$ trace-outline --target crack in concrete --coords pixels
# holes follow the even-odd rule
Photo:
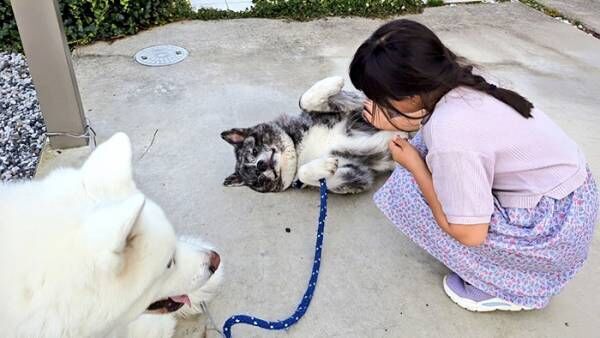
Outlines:
[[[519,0],[519,2],[548,16],[555,18],[557,18],[570,24],[576,28],[592,36],[597,39],[600,39],[600,34],[582,22],[575,18],[572,18],[566,15],[555,8],[550,7],[540,3],[535,0]]]
[[[117,57],[122,58],[133,59],[133,55],[115,54],[96,54],[92,53],[88,54],[73,53],[73,57],[76,58],[80,59],[93,58],[110,58]]]
[[[535,0],[517,0],[522,4],[546,15],[555,18],[565,21],[579,30],[590,35],[596,39],[600,39],[600,33],[591,28],[579,20],[566,15],[558,10],[540,3]],[[455,6],[459,5],[464,6],[472,5],[500,3],[507,2],[511,2],[511,0],[498,0],[493,2],[482,0],[472,0],[474,1],[456,2],[446,2],[442,5],[436,6],[429,6],[430,8],[444,6]]]

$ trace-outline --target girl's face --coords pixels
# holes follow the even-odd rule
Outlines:
[[[424,107],[421,97],[417,95],[401,100],[392,100],[391,103],[394,108],[398,111],[406,115],[412,116],[415,113],[425,108]],[[392,114],[389,116],[393,116],[396,114]]]
[[[363,117],[377,129],[395,131],[399,130],[407,132],[416,131],[420,128],[422,119],[427,114],[420,96],[414,96],[401,100],[395,100],[391,101],[392,106],[398,111],[410,117],[400,116],[394,112],[388,112],[384,111],[385,108],[379,106],[367,99],[364,104]]]

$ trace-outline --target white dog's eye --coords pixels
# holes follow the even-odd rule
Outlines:
[[[167,267],[167,269],[170,269],[174,264],[175,266],[175,259],[174,257],[168,262]]]

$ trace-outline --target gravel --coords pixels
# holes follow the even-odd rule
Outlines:
[[[0,181],[7,181],[27,179],[34,177],[40,153],[46,138],[45,136],[46,128],[40,110],[34,86],[31,79],[25,57],[21,54],[0,52]]]

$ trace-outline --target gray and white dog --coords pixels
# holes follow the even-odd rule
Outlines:
[[[259,124],[249,128],[237,128],[222,132],[221,137],[234,146],[236,159],[235,172],[224,180],[224,186],[247,186],[258,192],[279,192],[285,190],[297,181],[310,186],[319,186],[319,179],[325,178],[330,191],[342,194],[362,192],[370,188],[377,173],[393,170],[394,163],[388,150],[388,144],[391,138],[400,132],[379,131],[363,119],[362,114],[364,97],[361,93],[342,90],[345,81],[340,77],[331,77],[319,81],[301,96],[299,104],[302,111],[300,115],[294,116],[283,115],[273,121]]]

